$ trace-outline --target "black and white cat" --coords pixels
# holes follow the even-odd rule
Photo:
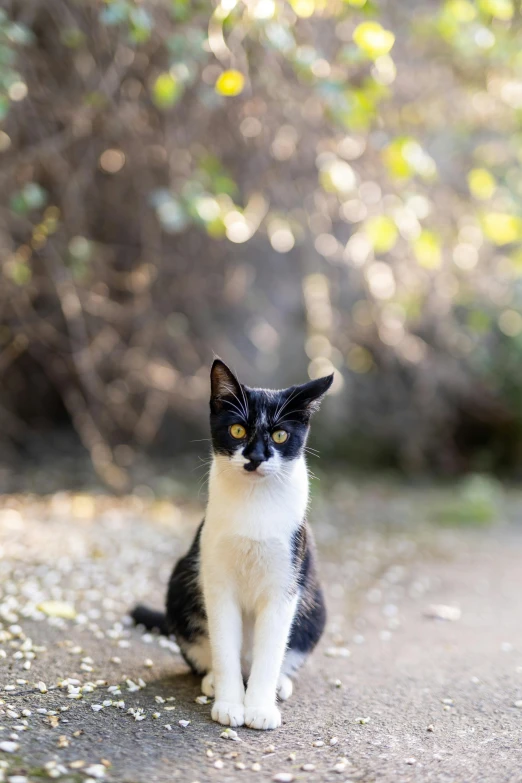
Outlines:
[[[279,391],[250,388],[242,384],[221,360],[215,359],[211,372],[210,420],[213,458],[209,481],[209,496],[205,517],[186,556],[177,563],[169,582],[166,615],[138,606],[132,614],[135,622],[175,635],[183,656],[194,672],[203,676],[202,693],[215,697],[211,718],[224,725],[273,730],[281,724],[281,715],[275,701],[287,699],[293,691],[292,679],[323,633],[326,617],[324,601],[315,570],[313,537],[305,518],[309,500],[308,474],[304,454],[310,418],[333,381],[332,375]]]

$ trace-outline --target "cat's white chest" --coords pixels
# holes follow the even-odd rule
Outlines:
[[[235,535],[224,537],[216,542],[216,552],[230,584],[244,613],[256,612],[263,604],[275,596],[287,593],[291,585],[291,552],[289,546],[285,546],[279,538],[267,539],[260,541]]]
[[[287,594],[292,578],[292,536],[304,518],[308,496],[308,483],[304,459],[285,483],[278,481],[266,481],[259,485],[252,484],[246,476],[238,476],[216,469],[209,486],[209,498],[201,542],[201,564],[205,583],[217,589],[232,590],[237,597],[244,612],[255,612],[261,604],[273,596]]]

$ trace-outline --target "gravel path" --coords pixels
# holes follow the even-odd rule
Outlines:
[[[428,521],[449,494],[436,490],[406,489],[369,481],[362,487],[346,479],[314,501],[314,518],[330,614],[328,633],[298,683],[294,696],[283,708],[283,728],[267,733],[238,729],[239,741],[221,738],[222,728],[210,721],[208,704],[198,703],[199,682],[188,674],[174,643],[126,626],[125,612],[138,598],[159,606],[173,561],[185,548],[201,515],[199,504],[61,493],[45,497],[3,496],[0,505],[0,774],[11,783],[43,779],[127,781],[131,783],[256,780],[349,781],[485,781],[522,781],[522,526],[516,524],[520,496],[505,492],[495,512],[500,521],[486,528],[445,529]],[[446,621],[428,616],[444,611],[433,606],[449,607],[455,619]]]

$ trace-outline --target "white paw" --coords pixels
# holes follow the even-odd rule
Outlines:
[[[226,726],[237,727],[243,725],[245,713],[243,704],[226,702],[222,701],[216,701],[212,707],[211,716],[214,721]]]
[[[203,678],[201,684],[201,689],[202,693],[208,697],[212,698],[215,696],[214,677],[213,672],[209,671]]]
[[[293,684],[291,679],[285,674],[281,674],[278,681],[277,688],[277,693],[278,697],[281,701],[285,701],[290,698],[293,692]]]
[[[245,724],[253,729],[264,730],[269,730],[278,728],[281,724],[281,713],[275,705],[258,707],[253,706],[245,708]]]

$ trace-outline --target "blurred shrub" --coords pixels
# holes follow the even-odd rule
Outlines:
[[[208,364],[213,350],[221,353],[251,382],[292,382],[307,364],[311,378],[336,368],[335,404],[317,436],[332,454],[415,469],[429,467],[447,471],[512,464],[520,459],[522,427],[521,204],[522,28],[512,0],[457,0],[374,4],[369,0],[111,1],[11,0],[0,13],[0,177],[2,185],[0,320],[0,415],[4,436],[23,442],[28,424],[71,420],[105,480],[119,486],[133,454],[159,438],[176,451],[175,433],[195,420],[203,430]]]

